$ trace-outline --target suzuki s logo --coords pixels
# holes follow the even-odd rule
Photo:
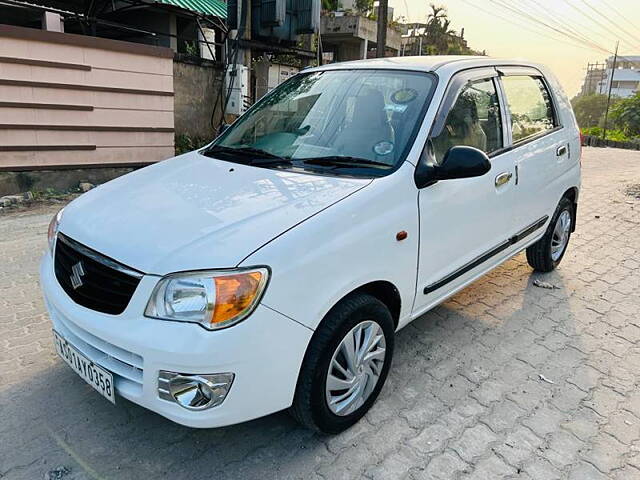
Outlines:
[[[81,261],[72,266],[72,274],[70,277],[71,284],[74,289],[78,289],[79,287],[83,285],[82,278],[85,274],[82,263]]]

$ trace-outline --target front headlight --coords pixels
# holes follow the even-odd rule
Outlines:
[[[48,244],[50,253],[53,257],[57,235],[59,230],[59,226],[62,215],[63,209],[60,209],[54,216],[50,222],[48,229]]]
[[[257,305],[268,282],[269,270],[264,266],[245,269],[191,272],[172,274],[161,279],[155,287],[145,310],[145,316],[160,319],[197,323],[210,330],[220,329],[236,324],[250,315]]]

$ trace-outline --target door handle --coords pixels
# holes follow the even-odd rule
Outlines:
[[[499,187],[509,182],[511,179],[513,175],[511,172],[503,172],[501,173],[495,177],[495,187]]]
[[[564,145],[557,148],[556,155],[558,157],[560,157],[566,154],[568,150],[567,147],[567,146]]]

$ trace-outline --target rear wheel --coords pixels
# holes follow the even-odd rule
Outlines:
[[[298,421],[309,428],[326,433],[338,433],[355,424],[369,409],[376,399],[386,379],[393,354],[394,340],[394,324],[388,308],[376,298],[366,294],[355,294],[346,298],[330,311],[312,338],[302,366],[291,411]]]
[[[565,197],[560,202],[549,225],[545,234],[539,241],[527,248],[526,255],[529,265],[537,271],[544,272],[549,272],[556,268],[562,259],[566,251],[569,241],[575,220],[575,209],[573,204],[569,199]]]

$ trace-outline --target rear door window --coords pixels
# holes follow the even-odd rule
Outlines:
[[[512,137],[514,143],[522,141],[546,131],[554,129],[557,125],[550,93],[541,77],[522,75],[516,76],[506,76],[502,78],[502,82],[511,117]]]

